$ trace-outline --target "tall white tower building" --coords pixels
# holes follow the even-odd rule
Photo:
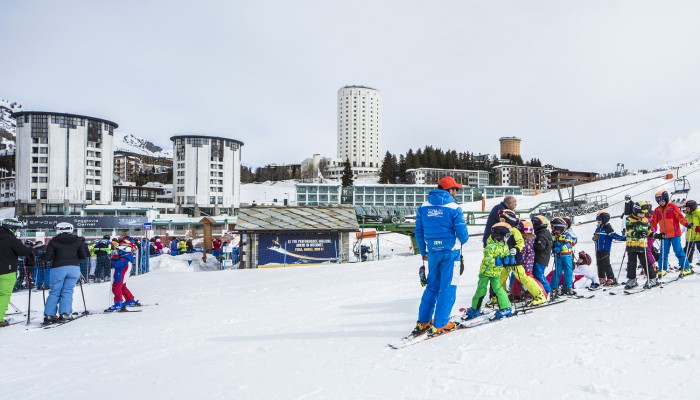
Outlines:
[[[241,149],[243,142],[228,138],[208,136],[188,135],[171,136],[173,142],[174,154],[173,162],[174,200],[178,207],[198,217],[200,213],[213,216],[221,214],[235,215],[240,205],[240,173]]]
[[[80,115],[50,112],[23,111],[12,114],[17,121],[16,138],[16,209],[18,214],[78,215],[86,204],[110,204],[112,200],[113,174],[113,134],[118,125],[111,121]]]
[[[343,163],[346,159],[350,161],[354,174],[358,176],[367,175],[377,175],[381,164],[381,122],[382,110],[381,106],[382,98],[378,90],[362,86],[346,86],[338,90],[338,119],[337,156]]]

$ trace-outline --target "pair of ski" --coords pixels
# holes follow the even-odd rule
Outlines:
[[[450,331],[443,332],[442,334],[430,336],[427,331],[422,332],[418,334],[410,334],[396,342],[388,344],[389,348],[394,349],[399,349],[439,337],[464,329],[473,328],[503,319],[495,319],[495,310],[485,310],[476,318],[464,321],[461,318],[466,310],[464,309],[460,309],[461,313],[457,315],[451,316],[449,320],[455,323],[456,328]]]

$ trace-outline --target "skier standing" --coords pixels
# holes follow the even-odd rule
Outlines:
[[[537,214],[532,221],[535,234],[534,250],[535,254],[533,272],[535,279],[540,282],[545,290],[545,295],[549,296],[552,291],[551,287],[545,276],[545,271],[550,261],[553,243],[551,234],[549,230],[549,222],[546,217]]]
[[[626,218],[631,215],[633,214],[633,207],[634,203],[631,198],[631,197],[628,193],[625,197],[624,209],[623,213],[620,217],[621,221],[621,225],[622,235],[624,236],[626,232]]]
[[[96,259],[96,267],[94,275],[91,277],[93,281],[103,281],[108,274],[109,266],[109,258],[111,254],[112,246],[111,240],[109,235],[105,235],[102,240],[95,244],[94,251]]]
[[[5,219],[0,224],[0,327],[4,327],[10,325],[4,319],[10,300],[13,289],[16,282],[17,276],[18,257],[22,256],[27,257],[26,261],[27,265],[33,265],[33,254],[31,249],[23,244],[15,235],[16,230],[23,226],[21,222],[15,219]]]
[[[451,176],[445,176],[438,183],[438,188],[429,192],[427,201],[420,206],[416,213],[416,226],[414,232],[419,250],[424,261],[428,261],[427,285],[422,296],[418,314],[418,321],[412,334],[419,334],[426,331],[431,335],[436,335],[455,329],[456,325],[449,318],[456,296],[456,287],[460,273],[460,248],[468,239],[468,234],[462,210],[455,201],[455,196],[462,185],[457,183]]]
[[[73,224],[62,222],[55,225],[57,235],[48,243],[44,259],[52,262],[50,279],[51,283],[51,289],[44,308],[44,324],[59,322],[59,318],[63,320],[71,319],[74,288],[80,277],[80,260],[85,260],[88,256],[83,245],[82,238],[72,234],[74,229]],[[56,315],[57,307],[60,317]]]
[[[668,192],[664,191],[658,191],[655,197],[658,207],[654,210],[651,222],[651,227],[659,226],[657,238],[661,239],[661,253],[662,257],[659,274],[662,278],[667,273],[668,267],[668,257],[671,246],[679,262],[681,276],[690,275],[692,272],[681,243],[681,232],[680,225],[686,226],[689,230],[693,228],[693,224],[689,222],[685,219],[678,206],[670,202]]]
[[[112,291],[114,295],[114,304],[104,311],[119,311],[124,307],[141,305],[134,297],[125,284],[128,276],[129,276],[130,270],[135,261],[132,253],[133,247],[126,245],[119,245],[115,254],[111,256],[111,266],[114,270],[112,286]]]
[[[552,252],[555,257],[555,268],[551,283],[550,281],[553,296],[564,295],[576,295],[572,288],[573,282],[573,260],[572,258],[573,248],[576,243],[576,238],[566,221],[561,218],[555,218],[552,220],[553,242]],[[564,278],[563,287],[560,291],[559,286],[562,274]]]
[[[644,215],[644,211],[639,203],[635,203],[633,209],[633,214],[627,218],[626,227],[627,232],[626,237],[626,250],[628,255],[627,276],[628,281],[625,285],[625,289],[630,289],[637,286],[636,275],[637,263],[641,264],[644,270],[648,272],[648,279],[643,288],[651,288],[657,285],[657,273],[655,268],[649,266],[646,253],[648,244],[647,238],[651,232],[649,221]]]
[[[685,218],[692,226],[686,230],[686,241],[685,250],[689,265],[692,265],[694,254],[696,250],[700,252],[700,209],[697,208],[697,202],[694,200],[687,200],[684,202],[685,214],[686,212]]]
[[[510,269],[514,272],[514,276],[531,295],[533,299],[531,305],[538,305],[546,302],[546,297],[541,287],[532,276],[535,256],[534,249],[534,245],[535,239],[533,226],[531,222],[526,220],[520,220],[518,228],[523,237],[524,243],[523,249],[516,258],[516,265],[512,267],[504,268],[501,274],[501,285],[505,288],[505,283]]]
[[[507,293],[501,285],[500,280],[501,271],[505,266],[515,264],[513,259],[511,263],[511,253],[508,247],[507,242],[511,234],[511,228],[508,224],[500,222],[494,225],[492,228],[491,234],[483,251],[483,256],[478,277],[478,282],[476,291],[472,299],[471,307],[467,310],[465,319],[469,320],[475,318],[480,315],[482,303],[487,291],[487,286],[489,282],[497,297],[499,308],[495,315],[495,318],[509,317],[512,315],[511,306]]]
[[[604,211],[600,211],[596,217],[598,226],[594,232],[593,239],[595,246],[595,252],[598,275],[600,285],[609,286],[615,286],[617,283],[611,264],[610,257],[611,248],[613,240],[621,241],[625,241],[625,237],[616,233],[609,222],[610,220],[610,214]]]

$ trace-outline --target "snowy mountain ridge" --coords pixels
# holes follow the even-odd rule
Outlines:
[[[134,135],[121,132],[115,132],[114,135],[113,151],[123,151],[150,156],[162,158],[173,158],[173,153],[172,149],[164,149],[145,139],[139,138]]]
[[[16,120],[11,117],[11,114],[15,112],[22,111],[22,106],[18,103],[3,99],[0,99],[0,130],[4,130],[8,132],[14,136],[16,129]]]

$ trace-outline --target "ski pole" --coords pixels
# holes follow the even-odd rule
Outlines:
[[[31,308],[30,310],[31,304],[31,291],[32,293],[31,286],[31,281],[29,276],[27,273],[26,259],[25,261],[24,268],[26,279],[28,291],[28,297],[27,318],[27,325],[31,324],[30,323],[30,314]]]
[[[84,294],[83,287],[82,283],[85,278],[84,277],[81,272],[81,274],[78,281],[80,286],[82,298],[84,306],[84,312],[83,314],[87,315],[88,313],[86,306],[85,298]]]
[[[621,272],[622,266],[624,263],[625,258],[627,251],[627,249],[625,249],[625,253],[624,251],[623,256],[621,264],[617,275],[616,280],[617,281],[619,282],[619,277]]]
[[[13,308],[15,312],[21,313],[21,310],[17,307],[11,302],[8,304]]]

